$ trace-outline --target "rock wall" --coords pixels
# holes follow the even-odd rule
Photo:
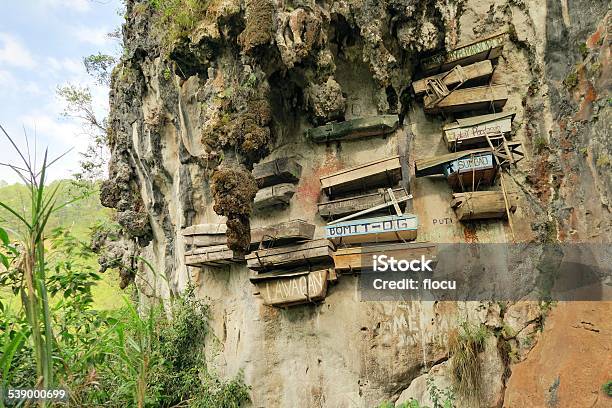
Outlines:
[[[134,276],[144,296],[172,297],[192,282],[211,304],[214,338],[207,346],[208,360],[221,373],[231,377],[243,369],[253,406],[372,407],[385,400],[402,402],[412,397],[431,404],[426,388],[426,373],[442,388],[448,386],[448,338],[464,320],[485,324],[491,333],[480,356],[484,379],[480,406],[525,406],[515,402],[504,402],[506,384],[513,384],[509,354],[517,361],[525,360],[540,334],[542,309],[533,303],[360,302],[356,276],[342,276],[323,303],[283,309],[265,307],[255,295],[244,264],[223,269],[185,267],[182,228],[199,223],[228,222],[233,248],[243,250],[249,228],[300,218],[322,227],[325,223],[315,212],[320,192],[319,177],[341,168],[396,154],[408,155],[408,168],[414,168],[414,160],[447,152],[439,130],[451,117],[424,115],[421,103],[412,98],[408,89],[420,58],[505,29],[510,33],[492,80],[508,85],[510,97],[504,110],[515,110],[514,139],[523,142],[527,156],[511,174],[508,188],[521,194],[513,232],[520,241],[609,241],[612,236],[610,157],[609,5],[604,1],[443,0],[295,1],[246,0],[211,0],[203,10],[180,11],[191,19],[180,24],[152,2],[129,0],[124,28],[125,54],[113,74],[109,139],[112,152],[109,178],[102,187],[102,203],[117,210],[117,218],[130,245],[123,246],[134,263],[134,250],[151,262],[154,272],[142,264],[137,275],[131,267],[121,272],[126,285]],[[459,222],[449,205],[450,189],[443,179],[410,177],[409,186],[414,198],[410,209],[420,217],[419,240],[438,242],[511,242],[512,235],[505,221]],[[252,212],[252,165],[256,162],[295,154],[304,170],[288,209]],[[389,136],[316,146],[305,139],[304,129],[330,121],[384,113],[399,113],[403,125]],[[458,396],[458,406],[474,406]]]

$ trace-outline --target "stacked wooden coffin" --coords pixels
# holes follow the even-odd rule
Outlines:
[[[194,267],[211,266],[217,267],[227,265],[236,262],[243,262],[245,257],[237,255],[227,246],[226,229],[226,224],[200,224],[191,226],[182,230],[186,245],[185,260],[185,265]]]
[[[411,83],[415,94],[424,95],[424,109],[426,113],[477,111],[477,110],[493,112],[465,118],[459,118],[442,128],[443,138],[450,153],[435,157],[417,160],[415,164],[416,177],[444,175],[454,192],[451,205],[460,220],[468,220],[506,217],[516,210],[517,193],[506,193],[502,185],[502,190],[476,191],[494,186],[503,165],[518,162],[524,155],[518,150],[520,143],[507,141],[511,138],[511,129],[514,112],[500,112],[507,99],[507,93],[504,85],[489,85],[466,88],[467,85],[489,80],[493,72],[493,60],[501,55],[505,34],[498,34],[463,46],[446,53],[438,54],[421,62],[425,75],[433,75]]]
[[[413,92],[418,96],[423,96],[425,113],[442,113],[461,112],[475,110],[487,110],[491,109],[495,112],[499,111],[505,104],[508,98],[508,93],[505,85],[493,84],[487,84],[494,71],[492,62],[500,56],[506,35],[502,33],[464,45],[450,51],[435,55],[422,61],[421,65],[423,73],[428,76],[412,83]]]
[[[408,200],[412,198],[399,184],[402,178],[400,156],[392,156],[346,169],[321,177],[322,200],[318,206],[320,216],[329,221],[325,227],[326,237],[338,248],[334,254],[336,271],[355,272],[372,265],[362,265],[363,260],[368,257],[370,252],[384,254],[391,250],[410,258],[413,247],[422,245],[409,243],[417,238],[418,220],[414,214],[402,213]],[[424,245],[433,249],[433,245]],[[397,244],[387,244],[394,241]]]
[[[252,173],[258,184],[259,189],[254,200],[254,210],[260,210],[270,208],[287,207],[295,192],[295,184],[298,182],[301,175],[302,167],[294,157],[283,157],[274,160],[257,164],[254,167]]]
[[[254,273],[250,279],[257,288],[266,305],[278,306],[282,307],[320,301],[325,298],[329,281],[335,279],[335,273],[333,267],[333,244],[327,239],[314,239],[315,226],[302,220],[294,220],[270,226],[252,229],[251,236],[252,252],[246,256],[247,266]]]
[[[316,143],[325,143],[346,140],[357,139],[372,136],[380,136],[388,134],[394,131],[398,125],[398,115],[380,115],[378,116],[361,117],[341,122],[332,122],[319,127],[308,129],[306,131],[306,136],[312,141]]]

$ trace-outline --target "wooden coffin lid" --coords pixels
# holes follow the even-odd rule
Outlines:
[[[256,164],[253,167],[252,173],[257,182],[259,187],[261,188],[280,183],[293,182],[297,182],[301,176],[302,168],[295,157],[282,157],[269,161]]]
[[[289,278],[309,275],[309,274],[323,271],[329,274],[331,269],[329,268],[317,269],[312,271],[306,270],[302,269],[298,270],[288,271],[274,271],[256,274],[253,275],[249,278],[251,282],[256,283],[265,281],[274,280],[285,278]]]
[[[226,234],[227,228],[226,223],[207,223],[203,224],[199,224],[184,228],[181,232],[183,236],[204,235],[221,235]]]
[[[444,131],[452,130],[458,128],[470,127],[475,126],[505,118],[510,117],[512,121],[516,113],[512,111],[504,112],[476,116],[460,119],[458,119],[454,122],[443,126]]]
[[[436,248],[436,244],[428,242],[401,242],[399,243],[382,243],[378,244],[357,246],[353,247],[339,248],[335,251],[334,257],[349,255],[365,255],[371,253],[377,253],[383,251],[388,251],[407,250],[425,248]]]
[[[319,239],[310,241],[293,245],[279,247],[267,249],[258,250],[254,251],[247,255],[245,259],[250,260],[259,258],[263,258],[269,256],[273,256],[298,252],[301,251],[319,248],[323,247],[327,247],[333,251],[334,247],[333,243],[326,239]]]
[[[416,160],[415,163],[416,176],[418,177],[439,174],[443,174],[442,166],[443,164],[469,156],[473,154],[484,153],[491,153],[490,147],[455,152],[429,158]]]
[[[315,225],[299,219],[289,221],[262,227],[251,229],[251,245],[255,245],[261,242],[268,242],[272,241],[276,243],[281,243],[289,241],[310,240],[314,237]]]
[[[372,174],[377,174],[385,171],[386,170],[392,170],[401,169],[400,156],[396,155],[394,156],[388,157],[341,170],[321,177],[320,179],[322,188],[324,189],[355,180],[364,177],[366,177]],[[372,173],[367,171],[368,167],[376,168],[376,172]],[[343,175],[347,175],[349,178],[345,180],[341,180]],[[355,177],[352,177],[351,173],[355,173]]]

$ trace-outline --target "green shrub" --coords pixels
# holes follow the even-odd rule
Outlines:
[[[608,381],[608,382],[602,385],[602,390],[607,396],[612,397],[612,381]]]
[[[533,143],[535,152],[539,153],[548,147],[548,142],[545,137],[539,136],[537,137],[536,137]]]

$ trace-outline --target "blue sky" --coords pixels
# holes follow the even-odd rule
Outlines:
[[[21,146],[25,146],[24,127],[31,141],[36,135],[39,152],[47,146],[51,156],[56,156],[71,148],[75,149],[50,169],[51,179],[65,178],[78,171],[79,153],[85,150],[88,144],[88,138],[77,121],[62,117],[63,105],[56,95],[57,86],[69,83],[91,87],[95,107],[99,115],[105,115],[108,109],[108,89],[95,83],[87,74],[82,63],[83,57],[100,52],[116,55],[122,53],[118,40],[108,38],[107,34],[120,26],[123,20],[121,13],[121,0],[0,0],[0,107],[0,123]],[[0,162],[17,164],[16,154],[3,134],[0,138]],[[18,181],[18,177],[10,169],[0,166],[0,179],[12,183]]]

